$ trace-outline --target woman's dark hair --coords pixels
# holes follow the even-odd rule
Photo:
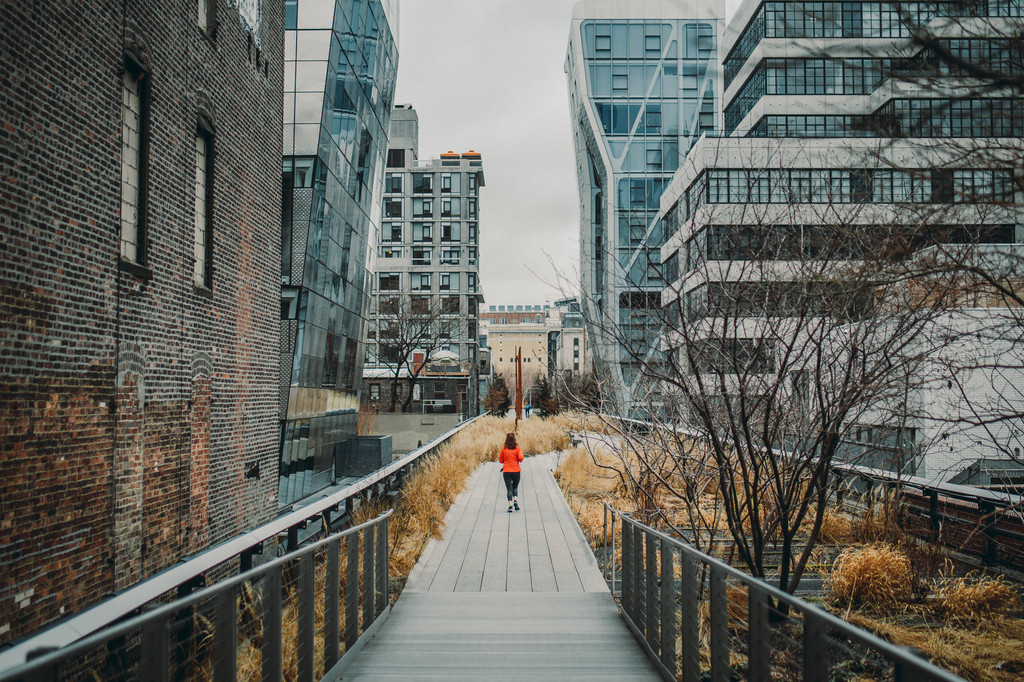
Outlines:
[[[505,449],[514,450],[517,446],[517,444],[514,433],[508,433],[505,440],[504,447]]]

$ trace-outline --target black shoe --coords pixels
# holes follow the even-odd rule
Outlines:
[[[514,502],[514,509],[517,511],[521,510],[520,509],[518,502]]]
[[[510,505],[507,510],[509,514],[513,512],[513,507]]]

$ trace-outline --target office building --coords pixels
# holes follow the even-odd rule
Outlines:
[[[606,379],[606,396],[616,409],[630,411],[645,350],[654,348],[659,329],[647,310],[656,305],[664,285],[658,253],[665,238],[658,210],[662,191],[695,140],[718,127],[721,86],[717,69],[721,6],[717,3],[664,0],[645,2],[584,0],[574,6],[566,65],[580,201],[580,263],[583,312],[598,373]]]
[[[398,13],[392,2],[377,0],[289,0],[285,5],[283,206],[280,267],[281,291],[279,416],[281,429],[278,502],[283,508],[335,482],[335,464],[356,432],[370,286],[370,256],[375,244],[375,227],[383,186],[383,171],[398,59],[395,34]]]
[[[669,234],[661,252],[667,282],[662,303],[670,307],[682,302],[682,326],[713,318],[727,304],[763,300],[778,302],[777,316],[785,317],[786,284],[798,274],[793,262],[816,258],[845,230],[851,235],[876,234],[898,252],[924,259],[940,244],[980,242],[990,254],[1013,254],[1024,237],[1019,152],[1024,131],[1024,102],[1018,89],[971,87],[972,68],[992,71],[995,79],[1024,77],[1019,51],[997,28],[1022,13],[1021,3],[996,1],[979,3],[765,2],[750,0],[739,7],[723,42],[724,137],[704,137],[691,150],[660,200]],[[922,377],[949,363],[998,362],[994,348],[1007,364],[1005,377],[986,379],[976,371],[959,386],[947,378],[911,389],[904,400],[909,422],[872,421],[871,411],[860,416],[849,452],[874,457],[869,463],[934,478],[948,478],[982,454],[981,441],[1000,442],[1004,456],[1020,448],[1020,424],[1000,423],[989,430],[967,426],[963,411],[991,401],[997,384],[1021,379],[1020,349],[984,336],[1006,320],[993,303],[974,302],[936,320],[927,338],[974,338],[975,342],[957,346],[957,356],[941,352],[921,364]],[[756,344],[761,322],[731,326],[733,348]],[[745,264],[766,253],[775,253],[756,268]],[[915,39],[924,33],[934,37],[930,45]],[[960,414],[959,426],[949,425]]]

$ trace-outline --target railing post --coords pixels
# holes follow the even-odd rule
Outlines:
[[[659,652],[659,632],[660,602],[659,595],[657,550],[660,543],[654,536],[645,532],[646,540],[646,562],[645,581],[646,585],[645,604],[646,609],[644,621],[647,640],[653,652]]]
[[[336,539],[327,544],[327,550],[325,584],[324,651],[325,670],[330,670],[337,662],[339,658],[340,630],[340,539]]]
[[[388,602],[389,582],[389,518],[384,518],[376,524],[376,566],[377,570],[375,584],[376,603],[375,608],[376,615],[380,615],[386,607]]]
[[[614,597],[616,589],[616,559],[617,545],[615,529],[616,515],[613,511],[611,517],[612,547],[612,570],[611,591]]]
[[[263,623],[262,676],[263,682],[274,682],[283,678],[282,651],[281,647],[282,623],[282,566],[275,566],[269,571],[264,580],[263,589],[263,600],[264,604]]]
[[[995,508],[991,502],[979,501],[978,506],[981,516],[981,527],[983,535],[985,539],[985,545],[983,559],[985,563],[991,565],[996,563],[998,558],[997,547],[995,536],[996,521]]]
[[[646,607],[645,602],[646,595],[645,582],[644,550],[645,534],[636,524],[631,524],[632,529],[631,554],[631,572],[634,613],[634,624],[640,632],[644,633]]]
[[[681,614],[681,665],[683,682],[698,682],[701,674],[700,665],[699,601],[697,562],[689,550],[683,548],[680,555],[681,573],[680,602]]]
[[[748,585],[748,662],[750,679],[755,682],[770,682],[771,678],[769,645],[768,600],[767,595],[755,581]]]
[[[297,627],[297,645],[298,681],[303,682],[312,682],[314,674],[314,638],[315,634],[314,607],[315,592],[314,571],[314,559],[311,552],[306,552],[299,560],[299,566],[298,587],[296,596],[298,620]]]
[[[674,557],[675,551],[669,541],[661,539],[661,578],[660,651],[662,663],[671,673],[674,678],[677,672],[676,651],[675,602]]]
[[[140,671],[155,682],[167,682],[169,678],[169,651],[168,644],[169,622],[167,618],[161,618],[150,622],[143,626],[142,631]],[[56,680],[58,676],[54,675],[52,679]]]
[[[374,621],[375,585],[375,579],[373,562],[374,552],[375,529],[371,526],[362,531],[363,538],[362,575],[362,627],[364,631]]]
[[[345,594],[345,624],[344,631],[346,652],[356,643],[359,633],[358,611],[359,601],[359,573],[358,569],[359,549],[359,533],[353,533],[347,536],[347,560]]]
[[[730,646],[728,628],[728,607],[726,573],[719,565],[711,565],[710,572],[711,676],[712,682],[729,682],[731,677],[730,660]]]
[[[827,634],[827,626],[819,615],[806,610],[803,614],[803,680],[828,680],[830,673],[830,664]]]
[[[622,546],[621,585],[621,601],[623,610],[630,619],[634,621],[633,600],[632,567],[632,525],[623,517],[622,522]]]
[[[936,543],[940,541],[941,521],[939,513],[938,494],[938,490],[929,490],[929,511],[931,530],[931,541]]]
[[[237,665],[237,624],[236,591],[233,586],[222,590],[217,594],[215,607],[214,628],[214,659],[213,663],[214,679],[219,680],[235,680]]]

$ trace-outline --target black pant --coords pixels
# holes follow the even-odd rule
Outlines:
[[[520,481],[521,472],[503,472],[503,477],[507,492],[507,498],[510,503],[514,496],[518,497],[518,488]]]

